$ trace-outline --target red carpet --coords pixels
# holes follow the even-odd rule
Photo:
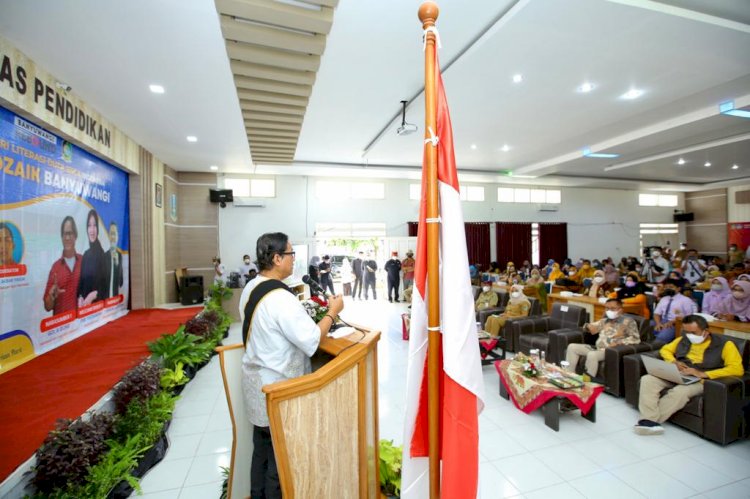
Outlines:
[[[200,311],[201,306],[175,310],[151,309],[132,311],[127,315],[20,366],[0,376],[0,482],[17,467],[29,458],[41,444],[58,418],[77,418],[114,386],[124,373],[150,354],[145,344],[168,332],[174,332],[179,326]]]

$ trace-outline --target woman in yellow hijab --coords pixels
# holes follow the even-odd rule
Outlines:
[[[549,275],[548,280],[553,282],[560,278],[564,277],[564,273],[560,270],[560,266],[559,263],[554,263],[553,266],[552,270]]]

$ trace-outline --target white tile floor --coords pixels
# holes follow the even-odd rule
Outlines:
[[[545,427],[541,413],[524,414],[498,395],[498,378],[493,366],[484,366],[486,409],[480,417],[480,481],[482,497],[573,498],[695,497],[700,498],[750,498],[750,440],[733,443],[725,448],[702,439],[669,423],[663,436],[644,437],[635,435],[631,427],[638,418],[638,412],[621,400],[603,393],[597,401],[597,422],[592,424],[575,413],[561,415],[560,432]],[[222,478],[218,467],[229,465],[231,429],[217,358],[214,358],[185,389],[176,407],[173,422],[168,433],[170,445],[165,459],[145,476],[141,483],[144,499],[210,498],[219,496]],[[387,300],[351,302],[347,297],[346,308],[342,315],[348,321],[370,326],[383,331],[379,346],[379,378],[380,436],[401,443],[405,401],[403,388],[408,346],[401,338],[401,314],[407,307],[403,304],[389,304]],[[234,324],[225,344],[238,343],[240,325]]]

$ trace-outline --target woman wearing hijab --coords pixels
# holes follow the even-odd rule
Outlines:
[[[530,271],[529,279],[526,282],[526,286],[531,286],[544,285],[545,281],[538,269],[535,268]]]
[[[308,269],[308,273],[311,279],[318,283],[320,283],[319,267],[320,263],[320,256],[313,256],[310,260]]]
[[[731,295],[727,296],[718,306],[717,314],[719,319],[729,321],[737,321],[746,322],[750,321],[750,282],[737,279],[731,286]]]
[[[629,272],[626,276],[624,286],[619,289],[616,293],[612,293],[609,297],[617,297],[624,305],[631,304],[639,304],[641,307],[637,314],[650,319],[650,313],[647,298],[645,294],[645,286],[639,280],[638,274],[635,272]]]
[[[602,297],[607,297],[612,290],[609,283],[606,282],[605,276],[605,272],[602,270],[596,270],[591,281],[591,285],[587,291],[585,292],[588,296],[597,298]]]
[[[546,310],[547,304],[546,300],[547,298],[547,293],[544,279],[541,275],[540,269],[536,268],[532,268],[529,278],[526,282],[524,286],[534,288],[536,291],[536,295],[539,299],[542,310]],[[531,296],[535,296],[532,293]]]
[[[511,288],[511,293],[509,301],[503,313],[498,315],[492,315],[487,318],[485,325],[485,329],[492,337],[497,337],[509,318],[524,317],[528,316],[530,310],[531,304],[527,297],[523,294],[523,286],[514,284]]]
[[[87,234],[90,247],[85,252],[82,258],[80,279],[77,292],[78,300],[78,306],[81,307],[103,299],[107,297],[108,287],[108,277],[106,256],[98,239],[99,231],[99,217],[96,210],[92,209],[88,212],[87,219]]]
[[[620,277],[620,274],[617,269],[613,264],[611,259],[608,259],[605,265],[603,270],[606,283],[613,288],[618,286]]]
[[[553,282],[559,279],[564,277],[564,275],[560,268],[559,264],[555,262],[555,263],[552,264],[552,269],[549,274],[548,280]]]
[[[720,303],[730,296],[731,296],[731,291],[727,280],[723,277],[716,277],[710,280],[710,290],[704,295],[702,303],[702,312],[708,314],[717,315]]]

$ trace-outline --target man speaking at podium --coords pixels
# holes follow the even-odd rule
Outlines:
[[[254,425],[253,442],[254,448],[251,467],[251,498],[281,498],[281,488],[273,449],[265,398],[261,388],[265,385],[301,376],[311,372],[310,358],[316,351],[322,338],[327,334],[343,307],[343,298],[339,295],[328,297],[328,314],[317,325],[309,316],[295,295],[281,280],[292,275],[295,255],[287,235],[280,233],[266,233],[257,240],[256,251],[259,276],[247,284],[240,299],[240,312],[243,323],[242,331],[245,350],[242,361],[243,376],[242,381],[243,393],[248,419]]]

